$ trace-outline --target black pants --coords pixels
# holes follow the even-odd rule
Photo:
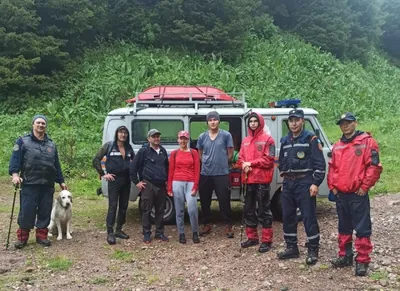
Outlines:
[[[231,193],[229,175],[209,176],[201,175],[199,185],[199,191],[202,213],[203,224],[210,224],[211,209],[210,211],[213,191],[215,190],[216,195],[218,199],[221,215],[224,223],[228,225],[232,224],[231,218],[232,214],[230,201],[230,197]]]
[[[247,227],[256,228],[259,222],[263,228],[272,228],[272,217],[270,197],[270,184],[248,184],[245,197],[244,214],[244,220]]]
[[[157,186],[146,180],[143,181],[146,182],[145,189],[141,191],[141,210],[142,216],[143,234],[147,233],[151,233],[151,213],[153,206],[155,209],[155,235],[164,234],[164,225],[163,218],[165,210],[166,202],[166,195],[167,193],[166,186]]]
[[[312,175],[293,180],[284,177],[283,185],[282,198],[283,220],[284,239],[288,246],[297,246],[297,208],[300,208],[303,218],[304,226],[308,241],[310,247],[318,247],[320,238],[319,232],[319,228],[316,215],[316,197],[310,197],[310,193],[309,189],[312,184]]]
[[[21,229],[30,230],[35,226],[40,229],[43,228],[47,228],[50,222],[53,201],[54,187],[43,185],[23,185],[21,189],[20,198],[20,208],[18,218],[18,224]]]
[[[117,230],[121,230],[122,226],[126,221],[126,215],[129,202],[130,185],[131,185],[130,181],[128,177],[118,177],[116,176],[114,181],[108,181],[108,201],[109,199],[108,207],[108,211],[106,220],[107,230],[108,233],[113,233],[117,210],[118,205]]]

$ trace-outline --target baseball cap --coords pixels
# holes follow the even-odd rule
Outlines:
[[[349,112],[347,112],[340,116],[342,117],[335,123],[338,125],[340,125],[341,122],[345,120],[350,121],[356,121],[356,118],[353,113]]]
[[[147,137],[150,137],[156,134],[160,134],[161,135],[160,131],[159,131],[156,129],[150,129],[148,132]]]
[[[300,109],[291,109],[293,110],[289,111],[289,118],[294,117],[300,118],[304,118],[304,111]]]
[[[181,137],[187,137],[185,138],[189,139],[189,133],[185,131],[180,131],[178,134],[178,138]]]

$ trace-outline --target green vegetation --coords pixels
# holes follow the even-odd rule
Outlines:
[[[54,271],[66,271],[70,268],[73,263],[73,261],[64,257],[58,256],[57,257],[51,258],[47,258],[45,259],[46,265],[46,267],[53,270]]]
[[[105,284],[110,280],[104,277],[97,277],[95,278],[90,280],[90,283],[96,285],[101,285]]]
[[[124,251],[122,250],[115,250],[111,256],[110,257],[114,259],[121,260],[127,262],[128,262],[132,261],[133,255],[131,252]]]
[[[376,271],[378,272],[373,272],[368,276],[372,279],[376,281],[383,279],[387,279],[388,277],[388,273],[386,272],[380,271]]]

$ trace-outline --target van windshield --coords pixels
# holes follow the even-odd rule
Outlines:
[[[134,120],[132,123],[132,142],[135,144],[140,144],[147,143],[147,134],[150,129],[158,129],[161,133],[161,144],[177,144],[177,136],[178,132],[184,129],[184,124],[182,120]]]

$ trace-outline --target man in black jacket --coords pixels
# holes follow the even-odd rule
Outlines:
[[[107,242],[111,245],[117,244],[115,238],[128,239],[129,237],[122,229],[122,225],[125,224],[127,210],[129,202],[129,196],[131,184],[129,178],[129,168],[134,156],[134,152],[129,142],[129,132],[126,126],[121,126],[116,129],[114,140],[106,143],[100,148],[93,160],[93,166],[97,171],[108,183],[108,211],[106,220],[107,228]],[[114,234],[114,227],[117,210],[117,204],[118,206],[118,214],[116,230]],[[105,169],[102,169],[101,160],[106,156]]]
[[[148,133],[147,137],[149,144],[139,150],[132,163],[130,169],[130,179],[141,191],[141,205],[140,205],[142,216],[144,243],[149,244],[151,241],[151,225],[150,214],[154,205],[155,208],[155,238],[167,243],[168,239],[164,234],[164,229],[163,218],[165,207],[166,184],[168,179],[168,166],[169,168],[168,156],[165,148],[160,145],[160,137],[161,133],[156,129],[151,129]]]

